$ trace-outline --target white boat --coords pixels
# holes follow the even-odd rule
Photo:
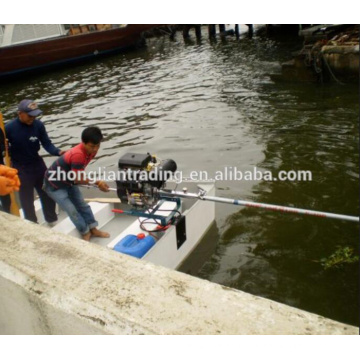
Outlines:
[[[117,195],[116,202],[108,200],[104,202],[94,201],[89,202],[98,224],[98,229],[110,233],[110,238],[90,238],[91,242],[106,247],[111,251],[118,251],[173,269],[178,269],[205,235],[215,220],[215,202],[266,209],[276,211],[340,219],[359,222],[359,218],[350,216],[289,207],[216,197],[214,182],[197,185],[198,191],[188,192],[189,188],[178,191],[169,188],[166,183],[177,170],[177,165],[173,160],[169,159],[161,161],[148,153],[144,154],[126,153],[119,159],[118,166],[119,170],[116,179],[116,188],[111,188]],[[60,212],[58,222],[51,230],[80,238],[80,234],[66,214]],[[36,201],[35,206],[37,212],[38,220],[42,218],[40,201]],[[195,183],[189,183],[190,190],[194,191]]]
[[[101,202],[93,201],[89,202],[96,219],[99,223],[98,229],[110,233],[110,238],[91,238],[90,242],[106,247],[111,251],[115,251],[114,247],[128,235],[137,235],[141,233],[146,236],[150,235],[155,238],[155,243],[141,258],[144,260],[173,269],[178,269],[181,265],[203,238],[215,220],[215,203],[210,201],[204,201],[197,199],[177,199],[181,202],[180,211],[183,219],[175,225],[171,225],[163,231],[157,232],[152,232],[158,227],[158,223],[154,219],[138,218],[130,215],[113,213],[112,209],[126,209],[130,206],[113,201],[108,203],[106,199],[101,199]],[[59,211],[59,219],[56,225],[50,230],[72,236],[76,238],[82,238],[71,221],[63,211]],[[176,207],[176,203],[172,201],[160,200],[161,204],[155,213],[164,216],[169,216]],[[215,188],[214,183],[207,183],[201,184],[197,184],[198,188],[202,189],[208,196],[215,196]],[[46,226],[42,214],[40,200],[35,200],[35,208],[40,225]],[[186,184],[191,189],[196,189],[196,184]],[[139,224],[146,220],[143,226],[149,231],[144,231]],[[83,189],[86,198],[87,189]]]

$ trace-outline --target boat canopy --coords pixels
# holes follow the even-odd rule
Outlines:
[[[6,25],[0,25],[0,47],[15,45],[30,42],[42,40],[65,35],[67,32],[64,25],[60,24],[10,24]]]

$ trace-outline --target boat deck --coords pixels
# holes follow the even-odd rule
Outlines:
[[[181,204],[181,214],[186,217],[186,239],[183,244],[179,245],[176,226],[170,226],[167,230],[159,232],[150,232],[156,241],[155,246],[142,258],[152,262],[172,268],[177,268],[203,237],[215,219],[215,204],[211,202],[201,201],[194,199],[182,199]],[[142,233],[149,236],[149,232],[143,230],[140,226],[141,221],[146,220],[145,229],[151,231],[155,229],[158,225],[154,220],[142,218],[125,214],[118,214],[111,211],[115,208],[125,210],[130,209],[129,205],[111,202],[114,198],[114,192],[108,193],[100,193],[102,197],[101,202],[93,201],[89,202],[96,219],[99,223],[98,228],[110,234],[110,238],[91,238],[90,242],[111,249],[122,239],[127,235],[135,235]],[[72,222],[63,211],[59,210],[58,215],[59,218],[57,224],[51,230],[80,238],[81,234],[76,229]],[[176,203],[172,201],[164,201],[160,208],[163,211],[157,213],[166,216],[175,208]],[[99,196],[99,191],[93,188],[91,189],[83,188],[84,198],[90,200]],[[35,205],[39,222],[42,226],[48,226],[43,217],[40,201],[36,200]],[[214,193],[214,183],[201,184],[201,187],[210,194]],[[197,186],[195,183],[187,184],[187,188],[189,192],[197,192]]]

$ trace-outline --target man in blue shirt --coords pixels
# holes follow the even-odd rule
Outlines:
[[[35,222],[37,221],[34,205],[34,190],[35,188],[40,198],[45,219],[50,224],[57,221],[57,215],[55,211],[55,203],[42,189],[45,172],[47,168],[41,156],[39,155],[40,143],[49,154],[56,156],[61,156],[64,152],[54,146],[49,138],[44,125],[41,121],[36,119],[42,112],[34,101],[26,99],[20,102],[18,106],[18,117],[6,124],[5,129],[6,134],[9,144],[12,160],[12,166],[17,169],[21,184],[19,195],[25,219]]]

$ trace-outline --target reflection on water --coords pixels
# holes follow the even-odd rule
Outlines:
[[[221,181],[217,183],[217,195],[227,197],[354,215],[358,214],[359,159],[358,154],[358,88],[350,86],[274,83],[268,74],[279,71],[281,61],[287,60],[301,44],[295,38],[285,42],[257,37],[211,42],[207,40],[185,42],[179,37],[174,43],[166,38],[149,40],[147,48],[78,67],[66,69],[0,86],[0,105],[7,120],[13,116],[18,101],[25,97],[37,99],[45,113],[43,120],[54,143],[65,150],[78,143],[83,128],[90,125],[99,125],[106,136],[97,160],[90,165],[91,170],[100,166],[110,170],[116,170],[118,158],[125,152],[152,152],[162,158],[174,158],[185,177],[193,170],[205,170],[212,174],[228,165],[244,171],[257,167],[277,174],[281,170],[312,170],[313,182],[299,182]],[[350,246],[358,252],[358,225],[351,223],[241,208],[217,204],[217,224],[198,252],[194,254],[183,270],[204,278],[352,324],[358,322],[358,265],[347,265],[325,271],[318,261],[335,252],[338,246]],[[53,158],[46,154],[46,161],[50,164]]]

